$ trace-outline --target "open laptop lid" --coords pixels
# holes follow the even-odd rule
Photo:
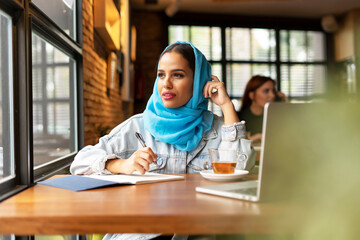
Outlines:
[[[264,108],[263,126],[259,166],[259,175],[258,198],[260,201],[273,200],[278,200],[282,194],[283,189],[276,179],[282,176],[284,173],[281,166],[290,162],[286,162],[282,153],[284,149],[282,145],[284,139],[289,140],[292,138],[288,129],[299,124],[295,122],[291,124],[294,119],[300,120],[297,115],[299,108],[304,108],[303,104],[298,104],[298,105],[287,103],[267,103]],[[277,183],[279,187],[275,187]]]
[[[273,200],[295,201],[302,196],[310,196],[323,191],[320,186],[322,182],[330,180],[333,176],[327,176],[326,171],[321,176],[318,172],[328,168],[332,171],[343,162],[349,161],[344,158],[348,152],[353,152],[355,148],[351,146],[359,142],[359,104],[339,103],[331,102],[333,103],[303,103],[299,104],[289,103],[269,103],[265,107],[263,126],[262,147],[260,159],[259,177],[260,189],[258,189],[259,197],[261,201]]]
[[[329,105],[324,103],[285,103],[273,102],[265,104],[262,137],[262,147],[260,159],[258,196],[260,201],[285,201],[289,200],[291,194],[294,188],[297,188],[296,177],[306,171],[306,166],[305,162],[317,161],[316,156],[325,150],[323,146],[319,145],[316,135],[322,134],[321,130],[318,126],[322,124],[322,118],[328,116],[328,111]]]

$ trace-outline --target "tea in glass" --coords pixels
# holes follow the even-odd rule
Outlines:
[[[236,162],[219,161],[217,162],[212,162],[212,165],[214,173],[219,174],[233,174],[235,171],[236,166]]]
[[[234,174],[235,172],[236,167],[237,163],[237,150],[235,149],[209,149],[209,152],[212,165],[213,171],[216,174]]]

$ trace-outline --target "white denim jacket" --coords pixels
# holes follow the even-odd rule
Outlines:
[[[158,141],[147,131],[144,129],[143,118],[142,114],[137,114],[117,126],[107,135],[101,138],[95,146],[90,145],[85,147],[79,151],[71,165],[70,170],[72,174],[112,174],[104,168],[107,160],[116,158],[127,159],[137,150],[143,147],[135,136],[135,132],[139,132],[143,137],[146,143],[158,157],[157,164],[151,164],[149,171],[161,173],[197,173],[205,169],[212,169],[208,149],[215,148],[227,148],[238,149],[248,156],[245,166],[245,170],[251,170],[255,164],[255,153],[252,149],[251,145],[252,141],[244,138],[246,135],[245,122],[239,122],[227,126],[223,126],[223,118],[214,115],[214,119],[211,129],[204,133],[199,145],[193,151],[183,151],[176,149],[173,145]]]

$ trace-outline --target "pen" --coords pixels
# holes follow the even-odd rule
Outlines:
[[[141,144],[144,148],[147,147],[143,138],[141,134],[137,132],[136,131],[135,135],[140,142]]]
[[[137,132],[135,132],[135,135],[141,144],[144,148],[147,147],[143,138],[141,134]],[[152,162],[156,165],[158,164],[156,162]]]

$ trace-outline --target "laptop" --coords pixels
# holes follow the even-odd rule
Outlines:
[[[340,104],[312,103],[267,103],[264,110],[263,127],[263,131],[259,164],[258,180],[233,182],[221,184],[195,187],[197,192],[256,202],[261,201],[284,200],[286,201],[302,194],[312,194],[313,189],[308,186],[315,186],[312,181],[322,181],[314,177],[319,175],[316,171],[332,161],[337,161],[337,158],[341,159],[342,152],[335,147],[346,150],[348,146],[344,139],[349,139],[348,135],[356,135],[353,133],[358,133],[359,125],[353,117],[347,119],[347,116],[353,114],[354,107],[349,109]],[[343,124],[356,126],[356,129],[350,128],[347,132],[340,128]]]

